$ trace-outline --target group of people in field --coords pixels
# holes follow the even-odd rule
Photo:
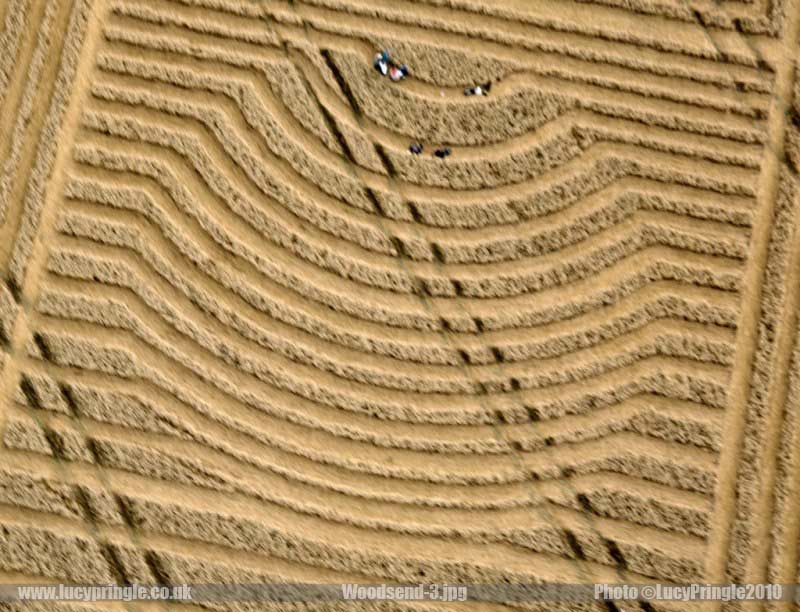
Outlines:
[[[405,78],[408,74],[408,69],[406,65],[397,65],[392,59],[388,50],[381,50],[375,57],[373,64],[376,70],[377,70],[384,76],[388,76],[393,81],[399,81]]]
[[[382,50],[376,54],[373,63],[374,68],[383,76],[388,76],[391,80],[396,82],[404,79],[409,73],[408,67],[404,64],[397,64],[392,58],[389,50]],[[484,96],[489,94],[491,87],[491,81],[468,88],[464,89],[464,96],[480,95]],[[449,156],[452,152],[449,147],[437,147],[433,152],[433,156],[443,159]],[[409,152],[415,155],[419,155],[423,153],[424,148],[422,144],[415,142],[410,145]]]

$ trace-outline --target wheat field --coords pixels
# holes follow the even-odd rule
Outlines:
[[[407,582],[800,582],[800,77],[800,1],[788,0],[0,0],[0,583]],[[791,604],[598,602],[582,604],[480,603],[245,604],[131,603],[0,605],[0,609],[83,610],[643,610],[793,610]],[[372,57],[384,47],[410,67],[410,77],[396,84],[373,70]],[[489,96],[464,97],[463,89],[491,79]],[[444,161],[429,154],[436,145],[452,147]],[[408,153],[410,142],[425,143],[423,156]]]

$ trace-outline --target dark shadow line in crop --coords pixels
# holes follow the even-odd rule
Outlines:
[[[30,406],[35,409],[42,409],[41,403],[37,391],[31,381],[26,374],[22,373],[21,376],[19,385],[21,390],[26,398],[27,401]]]
[[[333,74],[336,81],[354,111],[357,115],[362,116],[362,112],[354,95],[351,88],[342,75],[331,54],[329,49],[322,49],[320,52],[327,65]]]
[[[564,536],[569,546],[572,550],[575,556],[580,560],[585,561],[586,557],[585,553],[576,536],[572,531],[568,529],[564,531]]]
[[[16,281],[12,278],[5,279],[5,283],[12,297],[17,304],[21,303],[21,290],[19,286]]]
[[[117,552],[116,546],[107,542],[101,547],[101,554],[105,559],[109,568],[114,576],[117,583],[123,586],[132,584],[128,577],[123,564]]]
[[[609,553],[619,568],[626,570],[628,566],[627,562],[618,545],[614,540],[606,539],[605,543],[608,549]]]

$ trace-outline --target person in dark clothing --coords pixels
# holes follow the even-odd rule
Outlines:
[[[417,155],[421,154],[423,150],[423,146],[417,143],[413,143],[409,148],[410,152],[413,154]]]
[[[392,63],[390,58],[389,51],[383,50],[375,56],[373,64],[374,68],[378,71],[384,76],[386,76]]]
[[[464,94],[465,96],[480,95],[488,95],[491,88],[491,83],[490,81],[480,85],[474,87],[465,89]]]
[[[451,150],[449,148],[445,147],[443,148],[438,148],[434,151],[433,155],[437,157],[443,159],[451,154]]]
[[[383,76],[387,75],[389,68],[387,63],[380,58],[380,56],[376,56],[373,65],[376,70]]]

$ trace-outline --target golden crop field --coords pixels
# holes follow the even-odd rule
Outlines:
[[[800,0],[0,0],[0,583],[584,583],[800,583],[800,38]],[[570,611],[795,610],[789,603],[593,603],[366,602],[353,603],[0,603],[0,610],[557,610]],[[383,47],[409,67],[409,78],[394,83],[373,69],[373,56]],[[488,96],[464,96],[464,88],[492,81]],[[453,149],[445,160],[430,155],[437,145]]]

